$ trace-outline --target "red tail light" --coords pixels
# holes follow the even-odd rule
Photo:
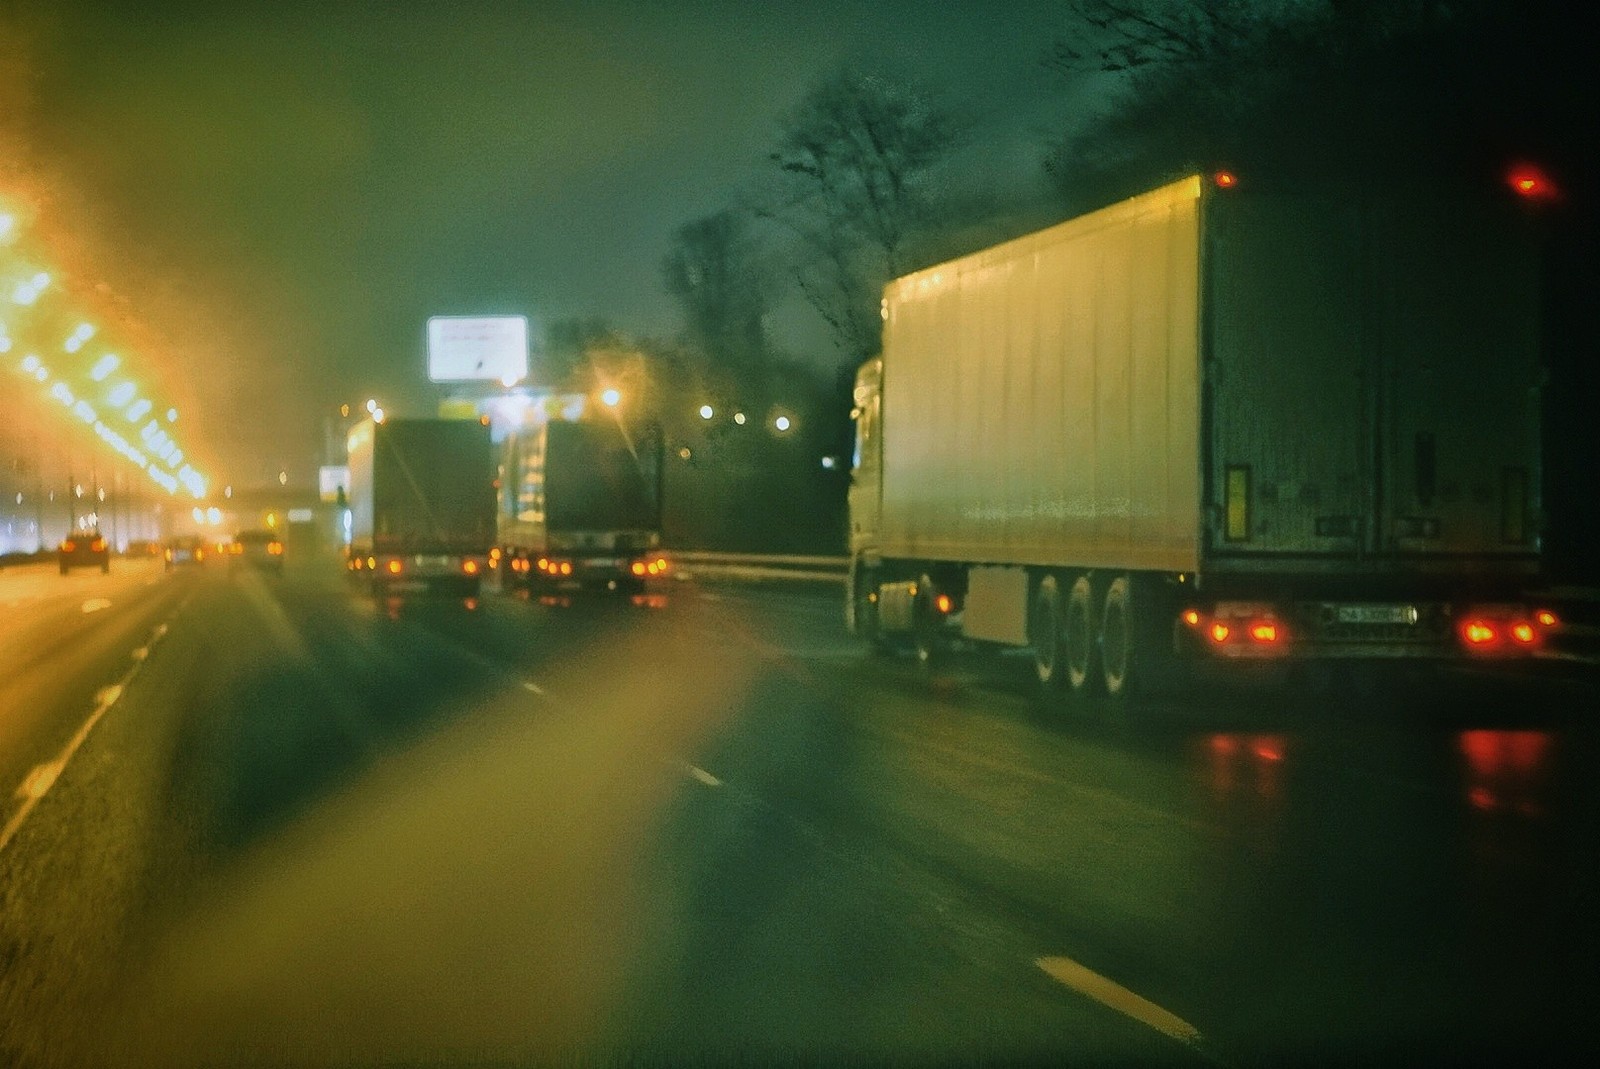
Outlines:
[[[1462,638],[1469,646],[1480,647],[1487,647],[1496,643],[1499,638],[1498,631],[1491,622],[1480,618],[1472,618],[1463,622],[1460,627],[1459,632]]]
[[[1221,644],[1227,641],[1232,633],[1231,629],[1226,623],[1219,621],[1214,621],[1209,628],[1209,635],[1213,642]]]
[[[641,577],[645,575],[647,570],[646,565],[641,561],[635,561],[631,566],[632,575]]]
[[[267,548],[269,555],[282,555],[283,551],[283,546],[281,542],[273,541],[268,543]]]
[[[1256,642],[1264,644],[1272,644],[1278,642],[1280,638],[1280,630],[1276,622],[1268,620],[1254,622],[1249,629],[1250,637]]]
[[[938,594],[935,599],[935,607],[937,612],[942,615],[948,615],[953,609],[954,604],[952,598],[947,594]]]
[[[397,559],[392,559],[386,562],[387,571],[391,574],[397,575],[401,573],[403,569],[403,562]]]
[[[91,550],[98,553],[104,551],[106,548],[106,542],[102,539],[96,539],[91,544]]]
[[[61,551],[69,553],[75,552],[76,548],[76,543],[72,540],[66,540],[61,543]]]
[[[1556,614],[1550,610],[1546,609],[1539,609],[1534,615],[1534,620],[1540,627],[1548,629],[1558,627],[1560,622]]]
[[[469,559],[463,562],[463,572],[469,576],[476,575],[479,570],[479,564],[474,560]]]

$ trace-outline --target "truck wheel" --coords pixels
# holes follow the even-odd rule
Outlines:
[[[1079,576],[1074,582],[1068,596],[1065,617],[1064,641],[1065,665],[1067,683],[1075,694],[1088,693],[1096,673],[1096,630],[1094,624],[1094,602],[1091,585],[1087,576]]]
[[[1131,582],[1128,576],[1117,576],[1108,587],[1101,616],[1100,645],[1102,676],[1106,692],[1112,698],[1123,698],[1132,693],[1138,681],[1134,668],[1136,663],[1134,644],[1137,632],[1134,622],[1134,608],[1131,597]]]
[[[1037,678],[1042,688],[1048,691],[1058,691],[1064,686],[1066,677],[1063,644],[1063,608],[1058,582],[1054,576],[1045,576],[1039,583],[1031,602],[1028,623],[1028,636],[1033,655]]]
[[[858,568],[852,573],[850,630],[876,653],[886,651],[886,644],[879,630],[877,596],[878,581],[876,572],[867,568]]]

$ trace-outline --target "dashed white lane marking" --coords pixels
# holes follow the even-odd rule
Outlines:
[[[521,684],[525,690],[540,696],[545,696],[547,692],[538,684],[531,681],[525,681]]]
[[[133,664],[120,681],[97,691],[93,711],[55,759],[33,768],[13,796],[23,802],[0,831],[0,852],[4,850],[36,806],[56,783],[73,757],[106,712],[115,705],[144,664],[151,648],[167,633],[168,627],[164,623],[155,628],[149,641],[132,652]]]
[[[34,768],[19,787],[15,795],[17,799],[40,798],[52,787],[63,769],[63,765],[59,760],[42,764]]]
[[[1065,986],[1176,1040],[1198,1048],[1202,1042],[1201,1033],[1191,1024],[1109,979],[1066,957],[1054,956],[1038,958],[1035,964],[1046,973]]]
[[[109,599],[101,598],[95,598],[84,602],[82,606],[82,613],[87,614],[111,608],[112,603]]]
[[[687,765],[686,770],[689,775],[705,786],[715,788],[723,785],[723,781],[706,770],[693,765]]]

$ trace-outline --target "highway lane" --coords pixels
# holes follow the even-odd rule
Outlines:
[[[75,570],[62,577],[52,563],[10,567],[0,574],[0,791],[0,841],[30,789],[36,793],[45,783],[34,771],[54,764],[91,715],[100,693],[126,677],[147,650],[158,625],[175,611],[179,589],[163,582],[160,567],[153,559],[118,561],[109,575],[94,569]]]
[[[25,1064],[298,1058],[321,1062],[636,1055],[691,1062],[801,1055],[1240,1063],[1405,1050],[1459,1053],[1578,1041],[1595,988],[1593,690],[1572,680],[1426,695],[1215,694],[1122,712],[1096,706],[1067,715],[1033,701],[1024,662],[956,658],[932,672],[859,652],[842,632],[836,590],[824,585],[680,584],[658,603],[547,604],[491,594],[472,602],[354,597],[330,571],[299,563],[284,580],[216,572],[174,576],[147,588],[173,610],[167,634],[0,856],[0,1055]]]

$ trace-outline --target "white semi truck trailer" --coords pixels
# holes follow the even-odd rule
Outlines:
[[[1318,659],[1511,657],[1532,654],[1553,617],[1523,599],[1540,566],[1540,367],[1538,256],[1527,210],[1510,191],[1466,197],[1253,190],[1248,178],[1190,176],[1098,211],[890,282],[883,296],[884,350],[857,375],[847,618],[854,632],[876,643],[906,643],[926,657],[950,642],[1030,648],[1043,685],[1123,695],[1192,661],[1226,665]]]

